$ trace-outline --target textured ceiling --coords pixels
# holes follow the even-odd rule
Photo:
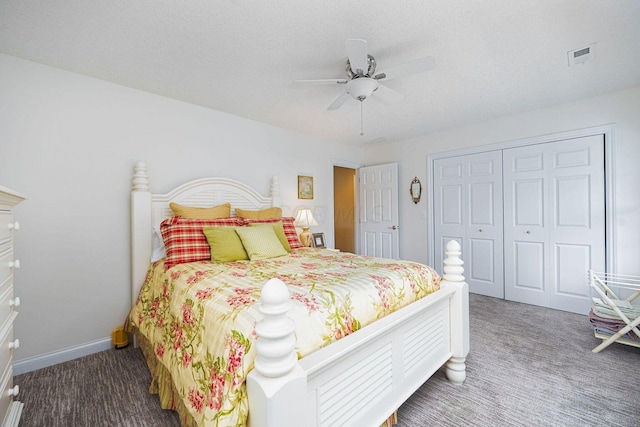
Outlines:
[[[640,0],[475,0],[401,1],[383,0],[353,1],[245,0],[174,1],[164,0],[0,0],[0,52],[70,71],[219,110],[250,119],[349,144],[396,141],[443,129],[632,87],[640,85]],[[374,96],[363,103],[365,136],[360,136],[360,108],[354,99],[335,112],[325,110],[343,90],[343,86],[294,86],[295,79],[343,78],[346,60],[345,39],[360,38],[368,41],[369,53],[376,58],[379,70],[419,57],[434,55],[438,68],[421,74],[390,81],[385,85],[407,96],[398,104],[388,104]],[[576,67],[568,67],[567,52],[596,42],[595,60]]]

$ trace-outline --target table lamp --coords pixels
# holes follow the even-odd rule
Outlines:
[[[305,247],[309,247],[312,246],[312,237],[309,231],[309,227],[318,225],[310,209],[299,209],[297,212],[294,223],[294,226],[301,227],[303,231],[300,235],[301,244]]]

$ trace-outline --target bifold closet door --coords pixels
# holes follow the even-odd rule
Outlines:
[[[446,243],[453,238],[461,244],[464,257],[465,277],[471,292],[504,299],[503,265],[502,202],[502,157],[501,150],[483,153],[434,160],[433,176],[434,200],[435,265],[442,265]]]
[[[603,272],[605,268],[605,230],[604,135],[599,135],[541,144],[503,150],[504,196],[504,239],[505,299],[585,314],[590,310],[590,292],[586,277],[588,268]]]

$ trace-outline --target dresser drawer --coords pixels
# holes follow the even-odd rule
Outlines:
[[[10,228],[10,224],[14,225],[13,220],[13,216],[11,211],[6,211],[0,210],[0,244],[7,241],[10,243],[13,231],[13,228]]]
[[[13,252],[11,250],[0,253],[0,293],[4,292],[3,291],[3,283],[10,281],[10,277],[12,276],[13,272],[13,268],[9,266],[14,262],[13,256]]]
[[[0,295],[0,331],[1,329],[11,317],[14,312],[13,290],[12,286],[3,286]],[[2,366],[0,363],[0,368]]]
[[[12,368],[10,365],[2,378],[0,385],[0,414],[5,414],[8,416],[9,409],[13,402],[14,396],[15,391],[19,391],[13,388],[12,374]],[[2,425],[8,421],[5,417]],[[10,390],[14,392],[10,396],[9,392]]]
[[[17,343],[13,338],[13,322],[18,313],[14,312],[3,326],[1,329],[2,333],[0,344],[0,371],[4,374],[7,370],[11,370],[12,366],[14,347]]]

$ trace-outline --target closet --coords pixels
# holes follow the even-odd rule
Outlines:
[[[453,238],[461,243],[465,257],[466,276],[470,292],[584,314],[590,310],[590,291],[585,274],[589,269],[605,271],[605,179],[604,134],[498,149],[492,151],[433,159],[432,172],[434,211],[435,262],[441,261],[444,251],[442,241]]]

